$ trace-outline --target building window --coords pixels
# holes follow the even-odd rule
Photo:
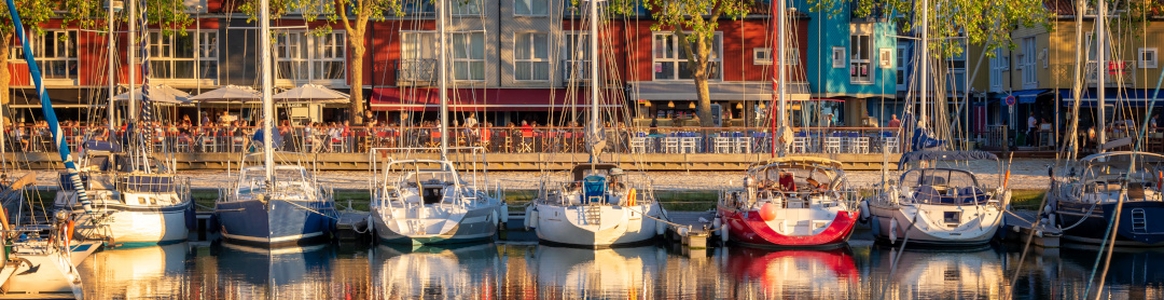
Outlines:
[[[1157,68],[1157,48],[1139,48],[1138,50],[1139,56],[1138,63],[1141,69]]]
[[[151,77],[161,79],[202,79],[207,78],[214,79],[218,78],[217,47],[217,39],[218,33],[213,31],[195,33],[189,32],[184,35],[174,34],[167,36],[158,31],[151,31],[149,35],[149,42]]]
[[[851,49],[849,67],[850,79],[852,83],[871,83],[872,81],[870,66],[872,54],[872,42],[869,35],[852,35],[850,41]]]
[[[772,65],[774,59],[772,56],[772,48],[753,48],[753,65]]]
[[[482,16],[480,0],[460,0],[456,1],[451,1],[451,14],[454,16]]]
[[[28,34],[30,47],[32,47],[33,55],[41,69],[42,77],[48,79],[76,79],[78,62],[76,47],[77,31],[53,30],[45,30],[42,35],[36,35]],[[18,42],[14,42],[15,47],[9,59],[16,63],[25,63],[24,58],[23,46]]]
[[[846,52],[844,47],[833,47],[832,56],[832,68],[845,68],[845,52]]]
[[[654,34],[653,51],[654,73],[654,79],[659,80],[692,79],[693,76],[688,68],[689,62],[688,56],[680,42],[671,32],[657,32]],[[708,75],[708,79],[716,80],[720,79],[721,74],[720,69],[722,66],[722,59],[720,55],[722,47],[722,32],[716,32],[713,41],[711,42],[709,60],[707,68]]]
[[[1022,53],[1019,58],[1022,66],[1021,77],[1025,88],[1033,88],[1037,83],[1037,75],[1035,66],[1036,50],[1035,37],[1028,37],[1021,40]]]
[[[587,72],[590,60],[589,37],[588,33],[567,33],[564,38],[562,50],[562,78],[566,80],[587,80],[589,76]]]
[[[453,70],[454,80],[469,81],[483,81],[485,78],[485,49],[484,32],[476,31],[478,32],[466,32],[454,33],[450,35],[451,52],[453,56]]]
[[[437,54],[439,47],[439,42],[437,38],[437,34],[433,32],[401,32],[400,43],[401,58],[397,65],[397,80],[402,81],[422,81],[435,82],[437,78],[436,76]]]
[[[1002,92],[1002,80],[1003,78],[1002,73],[1007,70],[1008,60],[1004,55],[1005,55],[1002,48],[998,48],[994,50],[994,57],[990,59],[990,88],[992,92]]]
[[[546,33],[528,32],[528,33],[515,33],[514,53],[515,80],[532,81],[542,81],[549,80],[549,63],[548,38]]]
[[[547,16],[547,0],[514,0],[515,6],[514,4],[515,9],[514,14],[520,16]]]
[[[952,92],[967,92],[966,71],[966,52],[968,50],[965,39],[960,39],[955,41],[957,47],[962,50],[958,55],[948,57],[944,62],[946,70],[946,90]]]
[[[276,33],[276,47],[275,52],[278,78],[302,81],[323,80],[341,80],[346,78],[346,54],[345,33],[341,31],[333,32],[319,36],[313,33],[302,31]]]
[[[896,49],[895,65],[896,77],[896,85],[899,90],[903,90],[908,88],[908,82],[907,69],[909,53],[908,44],[900,44]]]

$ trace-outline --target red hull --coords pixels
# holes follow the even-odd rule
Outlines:
[[[729,228],[729,236],[731,240],[736,242],[761,246],[782,247],[817,247],[835,245],[846,242],[855,227],[859,213],[855,211],[841,211],[827,227],[816,235],[794,236],[781,234],[772,229],[762,218],[759,210],[747,211],[741,211],[719,207],[720,214],[724,222]]]

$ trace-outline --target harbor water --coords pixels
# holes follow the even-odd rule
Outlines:
[[[905,250],[873,243],[868,232],[858,232],[847,247],[824,250],[770,250],[733,246],[695,250],[667,244],[638,247],[593,250],[547,246],[529,242],[500,242],[452,247],[406,247],[379,245],[331,244],[300,248],[265,249],[213,242],[186,242],[172,245],[114,249],[97,252],[79,266],[84,281],[85,299],[998,299],[1010,296],[1016,299],[1084,299],[1098,251],[1072,248],[1032,251],[1020,266],[1021,245],[993,245],[979,249]],[[1163,299],[1164,295],[1164,252],[1120,252],[1112,256],[1110,269],[1104,283],[1102,299]]]

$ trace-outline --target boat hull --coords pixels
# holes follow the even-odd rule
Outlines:
[[[80,299],[83,295],[81,278],[68,256],[61,252],[35,253],[29,253],[18,250],[11,256],[18,261],[14,268],[10,265],[5,267],[1,273],[5,278],[0,278],[4,293],[0,293],[0,299]],[[22,248],[21,245],[16,245],[17,249]]]
[[[406,207],[381,207],[373,210],[373,220],[376,236],[382,242],[390,244],[426,245],[437,244],[450,244],[489,241],[493,239],[498,229],[498,222],[500,205],[484,205],[453,213],[446,213],[457,208],[438,204]]]
[[[936,247],[973,247],[987,245],[994,236],[1001,222],[1003,212],[992,206],[960,206],[917,204],[909,205],[880,205],[870,203],[869,210],[871,231],[878,240],[895,244],[905,242],[907,238],[910,245],[916,245]],[[960,220],[955,228],[933,215],[943,215],[947,212],[965,212],[976,213],[978,217],[968,220]],[[917,222],[913,222],[916,216]]]
[[[605,247],[640,244],[650,242],[657,237],[657,219],[661,219],[662,209],[657,202],[632,206],[604,205],[577,205],[567,206],[543,204],[534,205],[539,214],[535,230],[539,239],[547,243],[581,247]],[[598,210],[600,217],[596,220],[587,220],[587,209]]]
[[[74,237],[78,239],[106,241],[119,246],[143,246],[178,243],[187,240],[191,222],[195,217],[191,201],[185,201],[172,205],[127,205],[119,202],[107,201],[93,201],[93,214],[86,213],[81,205],[66,206],[62,204],[75,203],[75,192],[68,191],[58,194],[57,209],[68,209],[78,217]],[[98,218],[99,222],[94,222],[93,218]]]
[[[1055,211],[1060,225],[1065,228],[1062,238],[1074,242],[1092,244],[1098,244],[1102,243],[1110,224],[1115,216],[1116,203],[1109,203],[1094,205],[1094,210],[1091,203],[1060,201]],[[1124,203],[1120,216],[1120,220],[1117,229],[1116,244],[1121,246],[1140,247],[1157,247],[1164,246],[1164,223],[1148,221],[1155,217],[1164,217],[1164,202],[1152,201],[1130,201]],[[1143,227],[1136,226],[1138,218]]]
[[[221,233],[224,238],[237,243],[267,246],[304,245],[329,239],[334,226],[334,203],[327,201],[313,201],[272,199],[267,201],[251,200],[242,200],[217,203],[215,209],[218,221],[221,225]]]
[[[812,218],[814,208],[794,209],[783,209],[778,215],[793,217],[788,219],[774,220],[770,222],[763,219],[759,210],[740,210],[722,206],[717,208],[725,226],[729,226],[728,230],[730,241],[752,246],[765,247],[831,247],[845,244],[851,235],[855,226],[859,213],[852,211],[837,211],[832,219],[822,218]],[[824,229],[814,234],[782,234],[774,228],[790,224],[794,226],[808,226],[815,229],[816,223],[824,223]],[[829,210],[823,213],[832,214]]]

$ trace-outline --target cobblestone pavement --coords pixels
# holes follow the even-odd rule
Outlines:
[[[648,178],[655,189],[684,190],[711,190],[739,186],[744,172],[655,172],[645,173],[628,171],[629,181],[641,181]],[[1046,189],[1048,182],[1047,167],[1056,162],[1052,159],[1016,159],[1011,166],[1010,186],[1015,189]],[[491,189],[500,187],[511,189],[535,189],[542,178],[549,177],[559,180],[566,180],[569,175],[565,172],[557,172],[546,174],[539,172],[488,172],[487,186]],[[318,178],[328,187],[339,189],[368,189],[372,184],[372,173],[365,171],[331,171],[319,173]],[[182,175],[190,177],[192,188],[226,188],[235,180],[237,173],[217,170],[213,171],[183,171]],[[998,171],[999,163],[981,161],[958,165],[955,167],[968,169],[978,175],[980,183],[989,187],[996,186],[1006,170]],[[868,188],[882,179],[882,171],[847,171],[846,176],[852,185],[859,188]],[[57,173],[53,171],[37,171],[38,186],[47,187],[56,187]],[[896,170],[890,170],[886,178],[893,178],[897,176]],[[20,171],[13,175],[22,175]]]

